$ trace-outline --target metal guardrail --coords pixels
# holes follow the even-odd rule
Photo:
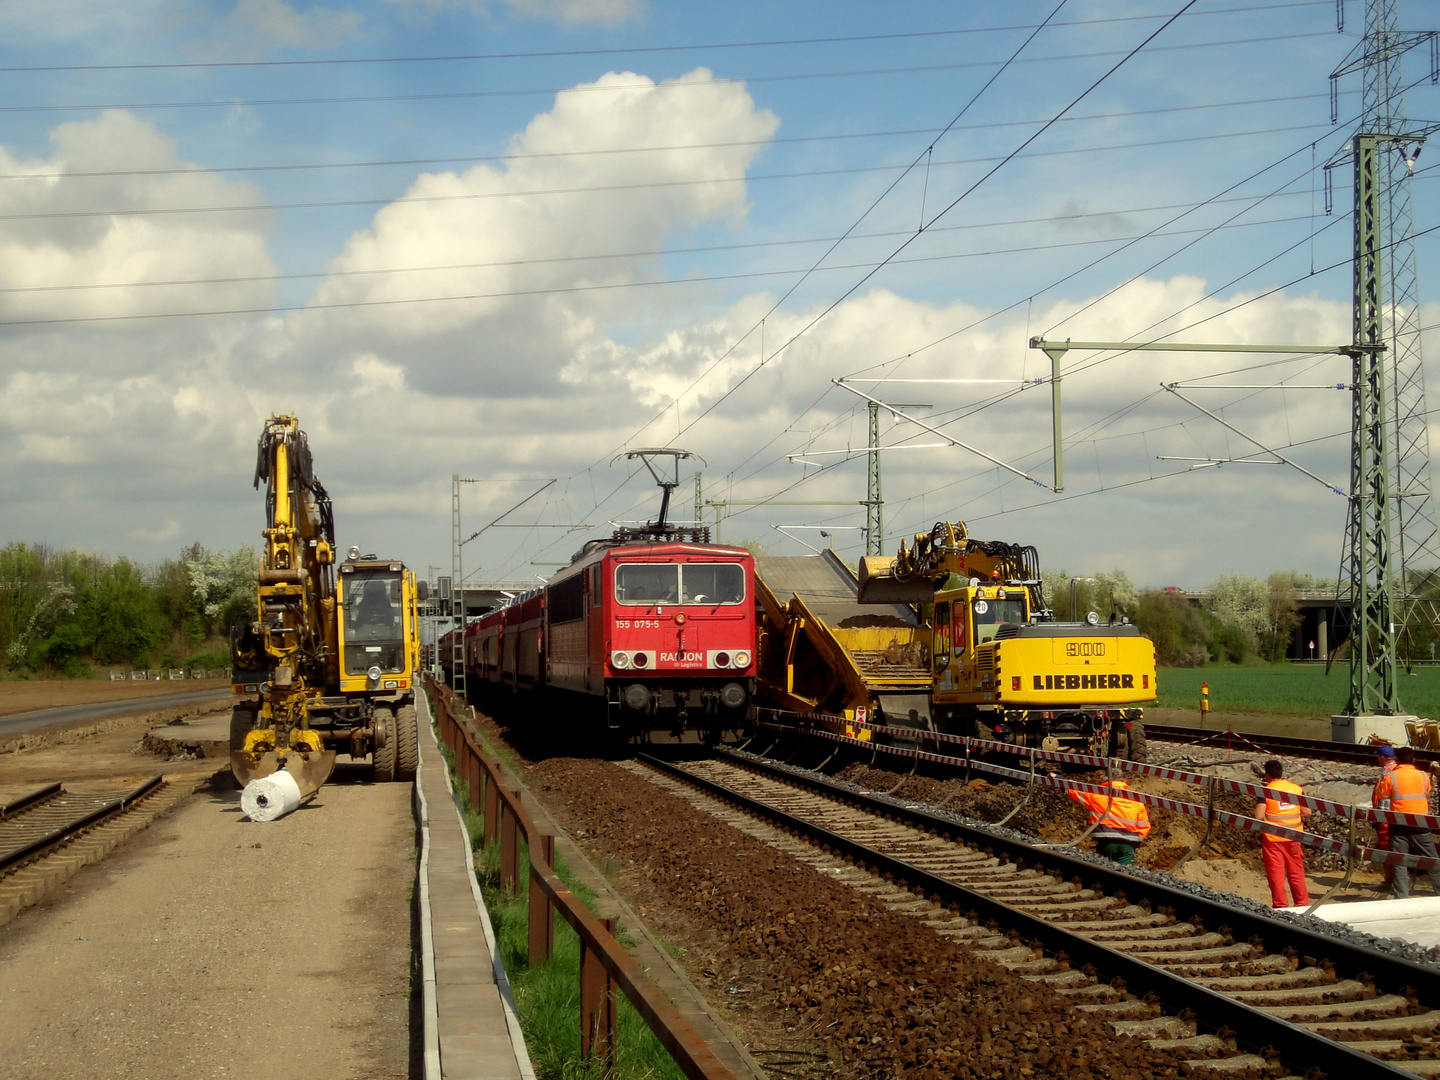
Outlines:
[[[621,990],[689,1080],[738,1080],[715,1054],[696,1030],[614,938],[614,919],[599,919],[588,910],[558,876],[554,866],[554,837],[540,829],[522,806],[520,785],[506,775],[501,764],[485,753],[474,731],[457,716],[452,691],[427,675],[427,686],[433,698],[442,741],[454,756],[455,774],[467,786],[470,809],[482,813],[485,844],[500,841],[500,885],[513,893],[518,892],[522,874],[520,841],[523,836],[529,851],[528,868],[529,958],[532,965],[545,961],[553,951],[554,914],[558,913],[575,931],[580,940],[581,1053],[607,1073],[613,1068],[616,1044],[616,989]]]

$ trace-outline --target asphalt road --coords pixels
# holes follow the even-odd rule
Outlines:
[[[214,688],[190,693],[161,695],[81,705],[56,707],[0,717],[0,736],[9,735],[72,722],[102,719],[231,696],[227,685],[223,690]]]

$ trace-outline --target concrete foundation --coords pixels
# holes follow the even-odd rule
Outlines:
[[[1417,716],[1408,715],[1331,715],[1332,729],[1331,740],[1336,743],[1361,744],[1372,742],[1372,736],[1398,746],[1408,745],[1407,721],[1416,721]]]
[[[1349,924],[1359,930],[1384,938],[1398,938],[1429,949],[1440,945],[1440,897],[1426,896],[1374,901],[1340,902],[1323,905],[1314,913],[1316,917]],[[1285,910],[1302,914],[1306,907],[1292,907]]]

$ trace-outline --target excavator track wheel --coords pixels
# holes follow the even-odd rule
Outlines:
[[[396,722],[393,712],[388,708],[377,708],[374,713],[373,724],[375,733],[373,754],[374,772],[374,781],[378,783],[387,783],[396,780],[397,762],[397,739]]]
[[[1147,740],[1142,722],[1132,722],[1129,732],[1129,740],[1128,755],[1129,759],[1138,762],[1145,762],[1147,758]]]
[[[418,719],[416,708],[412,705],[406,705],[397,710],[395,715],[396,733],[396,769],[395,780],[402,782],[412,782],[415,778],[419,760]]]

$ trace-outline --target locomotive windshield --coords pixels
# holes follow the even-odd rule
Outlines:
[[[363,570],[342,575],[343,600],[344,666],[347,674],[360,675],[377,665],[387,674],[405,670],[403,596],[400,575],[392,572],[367,572]]]
[[[649,564],[641,563],[624,563],[616,567],[615,587],[616,599],[621,605],[649,606],[659,604],[703,604],[722,605],[743,603],[745,596],[744,570],[740,564],[726,563]]]

